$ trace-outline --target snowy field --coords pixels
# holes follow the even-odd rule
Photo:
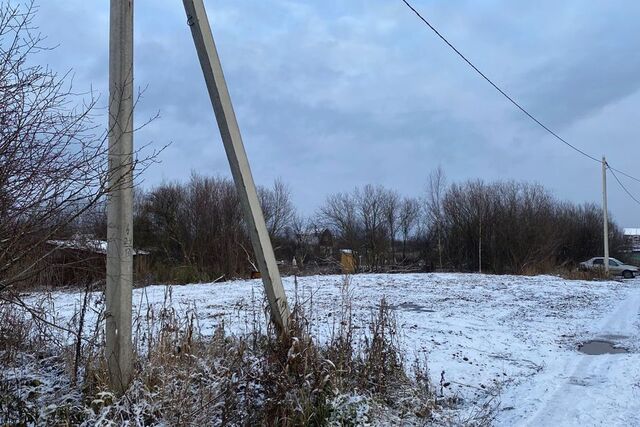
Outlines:
[[[410,274],[396,275],[373,274],[351,276],[349,286],[356,325],[365,325],[383,296],[395,310],[408,360],[426,355],[433,384],[449,383],[444,393],[462,398],[459,410],[462,420],[498,393],[492,401],[499,404],[495,425],[640,425],[640,279],[607,282],[571,281],[549,276],[524,277],[469,274]],[[258,279],[214,284],[194,284],[171,287],[173,306],[180,311],[197,310],[202,331],[209,334],[222,320],[229,331],[239,333],[251,330],[255,318],[264,325],[264,314],[259,307],[262,302],[262,284]],[[344,278],[340,276],[299,277],[297,289],[292,278],[284,278],[288,298],[303,300],[315,327],[313,331],[320,339],[326,338],[335,324],[344,288]],[[168,290],[163,286],[152,286],[134,291],[135,312],[145,312],[147,304],[161,305]],[[580,343],[596,339],[608,340],[630,351],[623,354],[586,355],[578,351]],[[59,292],[52,295],[52,302],[59,320],[68,319],[79,304],[81,295]]]

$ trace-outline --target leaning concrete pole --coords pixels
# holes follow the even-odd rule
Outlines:
[[[604,266],[605,274],[609,275],[609,243],[608,220],[607,193],[607,189],[606,176],[607,165],[605,157],[603,155],[602,160],[602,171],[603,193],[603,217],[604,251]]]
[[[203,0],[183,0],[188,21],[204,76],[234,180],[244,213],[244,217],[246,222],[270,307],[272,320],[281,332],[285,332],[287,328],[289,310],[271,242],[267,230],[247,157],[215,44],[204,6]]]
[[[130,383],[132,375],[132,343],[131,339],[133,263],[133,216],[132,212],[133,158],[133,0],[110,0],[109,82],[109,187],[107,215],[108,228],[107,234],[106,319],[106,356],[111,386],[116,393],[122,394]]]

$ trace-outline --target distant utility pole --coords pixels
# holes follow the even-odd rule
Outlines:
[[[188,24],[191,28],[192,35],[204,76],[209,94],[240,201],[243,209],[246,222],[270,307],[272,320],[281,332],[286,332],[290,313],[271,242],[267,230],[239,128],[223,73],[204,5],[203,0],[183,0]]]
[[[133,0],[110,0],[109,78],[109,162],[107,223],[106,308],[106,357],[112,390],[119,394],[123,394],[132,379],[132,352],[131,331],[132,325],[133,239],[132,191],[133,177]]]
[[[602,165],[603,199],[603,217],[604,239],[604,266],[605,274],[608,275],[609,273],[609,243],[608,220],[607,193],[607,189],[606,176],[607,165],[605,157],[603,155],[602,160]]]
[[[478,209],[479,230],[478,255],[478,272],[482,274],[482,206],[480,201]]]
[[[479,262],[478,269],[479,273],[482,273],[482,219],[483,218],[479,217],[479,235],[478,254]]]

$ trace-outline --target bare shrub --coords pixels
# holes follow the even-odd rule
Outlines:
[[[33,349],[32,335],[33,327],[32,320],[27,318],[16,311],[13,306],[7,303],[0,302],[0,360],[7,364],[14,360],[17,352],[28,351]]]

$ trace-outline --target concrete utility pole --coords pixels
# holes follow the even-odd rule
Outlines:
[[[131,335],[132,323],[133,241],[133,199],[132,195],[133,175],[133,0],[111,0],[110,7],[109,76],[109,186],[107,216],[108,227],[107,231],[106,320],[106,356],[111,387],[118,394],[123,394],[132,379],[132,346]]]
[[[479,224],[478,235],[479,239],[478,246],[478,272],[482,274],[482,201],[478,201],[478,216]]]
[[[478,268],[478,272],[482,274],[482,219],[479,215],[479,236],[478,253],[479,263]]]
[[[609,243],[608,220],[607,193],[606,175],[607,165],[605,157],[603,155],[602,160],[602,170],[603,192],[603,217],[604,239],[604,266],[605,274],[609,275]]]
[[[205,79],[210,98],[241,203],[258,265],[271,311],[272,320],[281,332],[286,332],[290,313],[272,246],[267,230],[247,157],[215,44],[203,2],[203,0],[183,0],[188,22]]]

